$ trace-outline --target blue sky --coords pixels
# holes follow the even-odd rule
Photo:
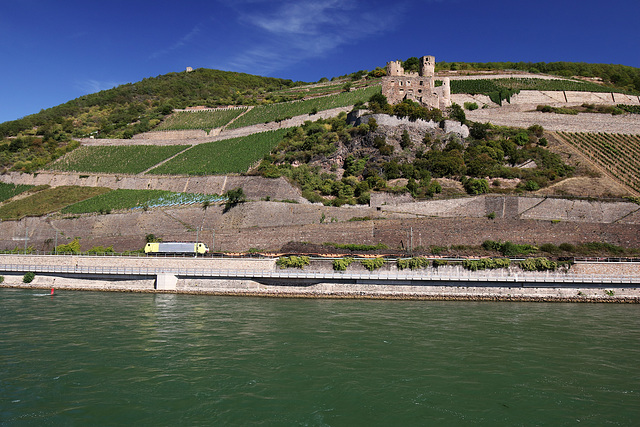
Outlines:
[[[384,65],[387,61],[431,54],[439,61],[487,62],[492,61],[573,61],[623,64],[640,68],[640,0],[394,0],[294,0],[191,0],[187,1],[105,0],[96,2],[72,0],[0,0],[0,122],[16,119],[89,93],[191,67],[204,67],[306,81],[311,81]]]

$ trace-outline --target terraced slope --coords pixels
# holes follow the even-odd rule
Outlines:
[[[567,142],[575,147],[583,154],[603,169],[611,176],[636,192],[640,194],[640,136],[621,134],[577,132],[558,132],[557,134]]]

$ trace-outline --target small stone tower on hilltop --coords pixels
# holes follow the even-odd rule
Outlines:
[[[387,63],[387,76],[382,78],[382,94],[386,96],[389,103],[394,104],[398,103],[406,99],[410,99],[426,107],[443,109],[451,106],[450,87],[450,83],[449,78],[443,78],[442,85],[436,88],[434,79],[435,71],[435,56],[424,56],[420,58],[420,70],[418,73],[412,72],[405,72],[401,61],[391,61]]]

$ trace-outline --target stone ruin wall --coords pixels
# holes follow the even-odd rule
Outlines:
[[[442,86],[436,88],[434,79],[435,71],[435,58],[432,56],[424,56],[420,58],[420,70],[418,73],[412,72],[406,72],[403,67],[401,61],[392,61],[387,63],[387,76],[382,78],[382,94],[387,97],[388,102],[392,104],[396,104],[406,99],[410,99],[426,107],[444,109],[451,106],[450,82],[448,77],[444,77]]]

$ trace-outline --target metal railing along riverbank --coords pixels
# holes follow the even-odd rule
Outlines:
[[[293,281],[344,281],[392,283],[417,282],[460,282],[481,284],[489,282],[502,283],[538,283],[563,285],[570,284],[579,284],[640,285],[640,276],[616,276],[578,275],[566,273],[543,272],[535,273],[515,273],[507,271],[467,271],[455,274],[419,271],[367,272],[350,272],[290,270],[232,270],[197,268],[134,267],[120,266],[59,266],[28,264],[0,264],[0,273],[24,273],[29,272],[52,275],[60,274],[67,275],[125,276],[150,277],[166,274],[187,278],[252,279],[267,279]]]

